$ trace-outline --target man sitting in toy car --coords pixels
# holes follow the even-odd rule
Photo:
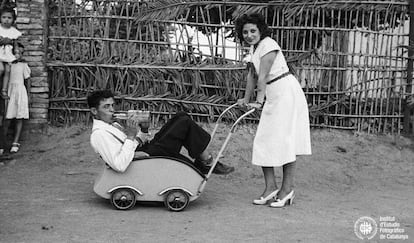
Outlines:
[[[114,106],[114,94],[108,90],[99,90],[91,93],[87,98],[88,103],[93,119],[93,126],[90,141],[93,148],[112,169],[119,172],[124,172],[128,167],[134,158],[145,156],[167,156],[182,159],[187,159],[180,152],[183,146],[187,149],[189,156],[195,159],[194,164],[201,172],[205,174],[209,171],[212,161],[212,157],[207,149],[210,139],[210,135],[192,120],[189,115],[184,112],[179,112],[173,117],[157,132],[152,140],[148,140],[149,136],[139,128],[140,123],[147,122],[133,116],[126,120],[126,125],[122,126],[116,120]],[[234,171],[234,167],[228,166],[218,162],[212,173],[219,174],[227,174]]]

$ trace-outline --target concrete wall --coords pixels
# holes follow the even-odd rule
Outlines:
[[[31,87],[28,91],[31,98],[30,109],[30,115],[29,124],[34,125],[41,125],[47,123],[49,102],[49,93],[48,76],[46,66],[47,30],[47,0],[18,0],[16,8],[17,12],[16,26],[23,34],[21,38],[21,41],[25,47],[25,58],[29,65],[32,71],[31,80]]]

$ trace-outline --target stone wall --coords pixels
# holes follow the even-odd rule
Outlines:
[[[30,109],[30,115],[29,124],[35,125],[36,124],[41,125],[47,123],[49,102],[49,93],[48,76],[46,66],[47,34],[47,8],[46,6],[47,0],[18,0],[16,8],[17,12],[16,26],[23,34],[21,38],[21,42],[25,47],[25,58],[31,69],[31,87],[28,91],[31,98]]]

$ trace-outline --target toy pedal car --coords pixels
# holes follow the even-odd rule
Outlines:
[[[232,126],[228,135],[219,152],[215,158],[209,171],[205,176],[188,160],[160,156],[146,157],[133,161],[125,172],[121,173],[115,171],[106,165],[95,181],[94,186],[94,192],[98,195],[106,199],[110,199],[111,203],[116,209],[123,210],[130,209],[135,206],[137,201],[154,201],[163,202],[167,208],[172,211],[182,211],[188,206],[189,202],[196,200],[201,194],[208,179],[211,175],[232,134],[234,133],[235,127],[243,118],[252,113],[256,109],[251,109],[238,118]],[[213,130],[210,141],[211,142],[216,131],[220,120],[226,112],[238,104],[234,104],[226,109],[219,117]]]
[[[133,207],[136,201],[163,201],[165,205],[169,210],[176,211],[181,211],[187,206],[189,202],[198,198],[200,194],[198,191],[200,186],[205,178],[203,174],[190,163],[185,161],[169,157],[148,157],[143,159],[135,160],[131,163],[126,171],[122,173],[117,172],[106,166],[95,182],[94,191],[103,198],[110,199],[113,206],[118,209],[125,210]]]

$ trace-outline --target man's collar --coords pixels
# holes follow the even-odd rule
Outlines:
[[[102,128],[107,127],[112,125],[110,124],[98,119],[93,119],[93,127],[98,128]]]
[[[123,132],[124,129],[122,125],[116,122],[115,122],[112,124],[110,124],[101,120],[93,118],[93,129],[100,128],[109,128],[111,129],[116,128],[121,131]]]

